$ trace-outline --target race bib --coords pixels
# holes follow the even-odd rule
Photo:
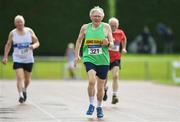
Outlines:
[[[108,49],[111,51],[115,51],[119,52],[120,48],[120,43],[118,42],[114,42],[114,46]]]
[[[115,45],[111,48],[109,48],[109,50],[114,51],[118,51],[119,53],[120,46],[119,45]]]
[[[30,49],[28,48],[24,48],[26,49],[21,49],[19,50],[19,54],[24,56],[29,55],[30,51]]]
[[[88,54],[91,55],[97,55],[102,54],[102,48],[100,47],[98,48],[88,48]]]
[[[31,50],[29,47],[30,44],[28,43],[19,43],[21,44],[17,44],[18,52],[19,55],[24,56],[29,55],[30,54],[30,50]]]

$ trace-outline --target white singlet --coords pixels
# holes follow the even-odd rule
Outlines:
[[[13,36],[12,35],[13,45],[13,49],[14,47],[13,54],[13,62],[22,63],[34,63],[33,50],[29,48],[30,44],[32,44],[32,38],[30,30],[30,28],[25,27],[24,30],[24,35],[20,35],[18,34],[16,29],[15,28],[12,32]]]

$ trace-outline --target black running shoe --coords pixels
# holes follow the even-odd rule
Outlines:
[[[107,90],[109,89],[105,89],[104,92],[103,102],[104,101],[106,101],[108,97],[107,94]]]
[[[117,97],[118,96],[113,96],[112,99],[112,104],[115,104],[119,102],[119,101]]]
[[[24,90],[23,94],[24,98],[24,102],[25,102],[27,98],[27,94]]]
[[[19,100],[20,103],[23,103],[24,102],[24,98],[22,97],[20,97]]]

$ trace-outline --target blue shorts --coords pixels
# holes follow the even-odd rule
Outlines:
[[[96,77],[97,75],[100,79],[105,80],[107,77],[108,72],[109,68],[109,65],[96,65],[92,63],[88,62],[85,62],[84,64],[86,68],[86,70],[87,72],[92,69],[95,71],[96,71]]]

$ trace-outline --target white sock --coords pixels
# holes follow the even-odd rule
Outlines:
[[[102,107],[102,102],[98,101],[97,102],[97,107]]]
[[[19,97],[23,97],[23,92],[21,90],[19,93]]]
[[[117,96],[117,92],[113,92],[113,96]]]
[[[94,105],[94,96],[90,97],[89,98],[90,104],[93,105]]]

